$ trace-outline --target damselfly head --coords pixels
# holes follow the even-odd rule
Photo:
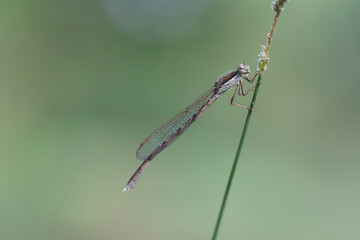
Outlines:
[[[250,71],[250,67],[247,65],[243,64],[239,64],[238,69],[238,71],[240,75],[244,76],[248,75]]]

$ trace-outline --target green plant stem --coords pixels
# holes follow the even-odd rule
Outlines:
[[[212,238],[212,240],[215,240],[217,236],[222,217],[227,200],[227,199],[232,182],[235,172],[236,168],[243,145],[247,131],[253,111],[253,108],[259,91],[259,87],[261,84],[262,77],[262,73],[260,73],[258,77],[256,85],[252,99],[250,106],[250,110],[248,110],[248,112],[244,125],[242,133],[240,140],[234,160],[229,177],[226,188],[223,198],[220,210],[218,216],[216,224]]]
[[[250,106],[244,125],[240,140],[235,156],[234,160],[229,177],[218,216],[212,238],[212,240],[216,240],[222,217],[226,204],[228,196],[239,158],[245,139],[247,131],[253,111],[258,92],[259,92],[259,88],[261,84],[262,79],[262,75],[266,68],[266,66],[269,60],[268,56],[273,35],[274,35],[276,26],[281,12],[283,11],[283,8],[287,1],[288,0],[278,0],[274,2],[272,6],[274,11],[276,12],[271,29],[267,36],[267,45],[263,47],[261,52],[259,56],[260,56],[258,70],[259,68],[259,73],[256,85]]]

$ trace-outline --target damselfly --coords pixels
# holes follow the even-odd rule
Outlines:
[[[141,174],[155,156],[176,140],[181,134],[185,132],[192,123],[226,91],[235,85],[236,87],[233,95],[230,101],[232,105],[249,109],[249,107],[240,105],[234,102],[234,99],[236,94],[244,96],[255,89],[253,88],[246,92],[244,92],[243,83],[243,79],[251,83],[252,83],[259,72],[258,71],[250,78],[247,77],[250,71],[249,65],[240,64],[237,69],[219,78],[210,89],[202,94],[187,107],[162,126],[147,137],[139,146],[136,153],[137,158],[143,162],[130,179],[123,191],[129,191],[134,187]]]

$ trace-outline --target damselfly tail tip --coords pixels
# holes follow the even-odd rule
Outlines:
[[[133,175],[128,182],[126,186],[123,190],[122,192],[129,191],[134,188],[141,174],[150,162],[150,160],[148,159],[143,162]]]
[[[124,189],[121,191],[124,192],[129,191],[135,187],[135,185],[136,181],[135,183],[133,176],[128,182]]]
[[[129,182],[128,182],[126,186],[122,191],[123,192],[129,191],[135,187],[136,182],[132,177]]]

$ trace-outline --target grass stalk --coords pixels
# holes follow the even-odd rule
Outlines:
[[[263,73],[266,69],[266,66],[269,61],[269,57],[268,56],[272,40],[279,17],[284,8],[284,6],[287,0],[278,0],[273,2],[272,7],[276,14],[274,18],[272,26],[267,36],[267,45],[262,47],[262,49],[259,55],[259,63],[258,67],[259,73],[256,84],[255,88],[247,115],[244,125],[239,143],[229,177],[219,212],[213,234],[212,240],[216,240],[218,232],[229,193],[236,168],[239,158],[245,139],[247,131],[253,111],[254,107],[262,80]]]

